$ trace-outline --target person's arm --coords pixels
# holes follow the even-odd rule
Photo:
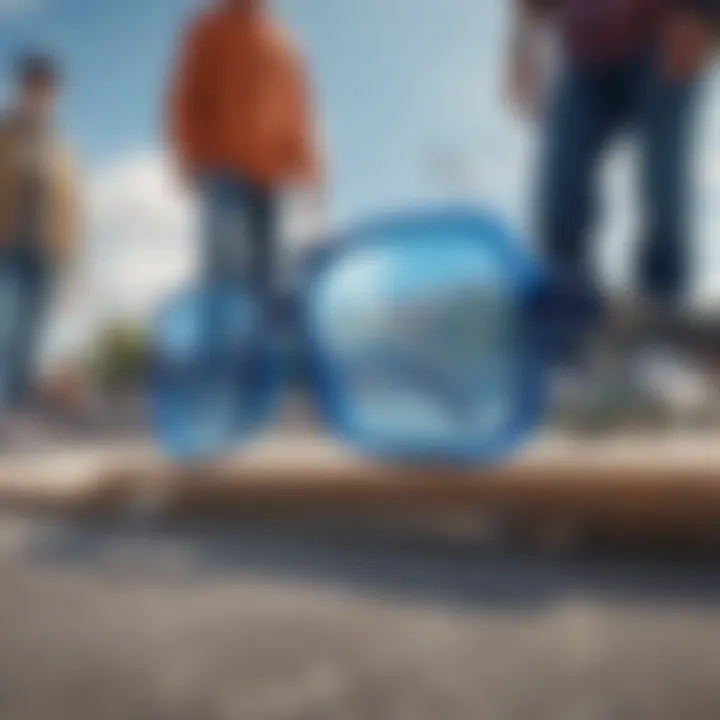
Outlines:
[[[291,87],[291,108],[290,115],[293,119],[293,126],[290,150],[294,179],[302,184],[318,190],[325,180],[325,161],[321,143],[316,111],[314,94],[305,64],[301,56],[294,53],[291,63],[292,82]]]
[[[8,235],[8,229],[12,222],[9,211],[7,197],[11,184],[10,180],[11,170],[10,156],[9,151],[11,147],[11,142],[9,130],[9,122],[7,116],[0,116],[0,248],[10,243],[10,239]]]
[[[716,47],[718,30],[718,22],[720,18],[720,0],[671,0],[664,35],[664,71],[669,78],[676,80],[690,79],[700,74],[709,61]]]
[[[315,96],[307,67],[302,57],[296,53],[294,57],[292,115],[294,123],[290,148],[293,168],[290,196],[300,210],[301,226],[296,229],[298,239],[304,242],[313,242],[324,233],[328,218],[328,172]]]
[[[85,230],[83,193],[82,182],[79,168],[74,156],[69,148],[65,147],[59,150],[60,174],[59,199],[58,214],[55,219],[58,225],[55,229],[58,245],[58,260],[66,269],[72,267],[78,254],[78,249],[84,238]]]
[[[524,116],[535,117],[542,101],[544,62],[540,46],[540,41],[544,27],[551,17],[554,10],[554,0],[515,0],[513,23],[511,31],[507,77],[509,99],[514,109]]]
[[[201,24],[196,24],[187,29],[181,43],[180,51],[176,60],[170,89],[167,116],[167,127],[168,143],[183,180],[192,180],[196,172],[197,162],[203,142],[203,129],[198,109],[202,99],[203,79],[202,57],[204,52],[204,32]]]
[[[515,0],[514,4],[513,45],[516,48],[525,46],[528,41],[532,41],[538,29],[546,23],[553,15],[557,3],[553,0]]]

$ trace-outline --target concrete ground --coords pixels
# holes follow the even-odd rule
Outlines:
[[[479,544],[419,530],[404,533],[342,522],[213,524],[187,521],[152,526],[118,522],[47,520],[4,514],[0,518],[0,713],[2,720],[646,720],[716,720],[720,715],[720,576],[717,565],[629,555],[568,557],[564,560],[501,555]]]

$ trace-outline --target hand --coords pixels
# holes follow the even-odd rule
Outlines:
[[[507,97],[512,108],[521,116],[528,119],[534,119],[538,116],[543,100],[543,62],[539,52],[526,46],[522,47],[517,46],[510,56],[507,79]]]
[[[712,29],[701,15],[687,11],[677,11],[669,20],[665,30],[664,41],[663,69],[666,77],[674,81],[681,81],[691,79],[700,74],[708,62],[713,52],[715,39]]]
[[[191,163],[178,159],[175,166],[175,173],[178,181],[183,188],[192,190],[197,183],[198,177],[198,173],[196,168]]]

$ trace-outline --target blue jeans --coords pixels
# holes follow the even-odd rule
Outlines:
[[[272,191],[249,182],[234,174],[219,171],[208,174],[201,182],[201,198],[204,222],[204,279],[210,283],[225,282],[247,284],[264,301],[272,298],[275,287],[276,266],[275,197]]]
[[[43,327],[50,295],[52,274],[49,264],[35,253],[27,250],[6,250],[0,256],[0,393],[3,403],[11,407],[22,406],[32,400],[33,385]]]
[[[570,61],[560,80],[549,115],[541,184],[539,232],[542,248],[551,266],[570,282],[593,288],[597,282],[590,264],[592,253],[590,239],[597,218],[599,173],[602,160],[612,141],[626,129],[637,135],[641,157],[640,194],[645,223],[644,236],[639,248],[637,278],[640,289],[650,300],[665,304],[679,301],[687,289],[691,267],[691,249],[688,236],[692,127],[696,81],[672,82],[662,77],[654,54],[645,52],[621,64],[588,67]]]

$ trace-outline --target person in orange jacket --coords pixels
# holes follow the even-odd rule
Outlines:
[[[273,16],[265,0],[219,0],[193,20],[186,31],[174,73],[169,110],[169,141],[181,174],[199,192],[205,220],[205,277],[211,281],[248,281],[265,296],[272,293],[275,273],[277,200],[280,190],[287,185],[317,185],[321,179],[321,163],[316,141],[311,96],[303,60],[288,35]]]

